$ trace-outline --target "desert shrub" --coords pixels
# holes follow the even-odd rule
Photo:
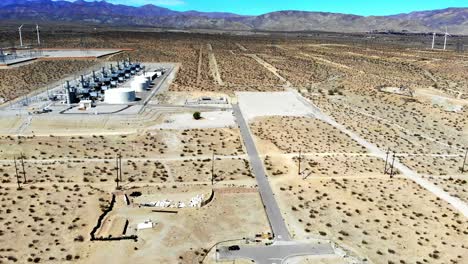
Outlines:
[[[196,121],[197,120],[201,119],[201,113],[199,112],[194,112],[193,117]]]

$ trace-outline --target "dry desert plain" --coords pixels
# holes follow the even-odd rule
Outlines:
[[[124,263],[215,263],[212,246],[219,242],[253,236],[270,230],[239,128],[227,120],[212,127],[198,127],[197,121],[164,128],[163,124],[184,110],[164,111],[150,108],[142,117],[122,120],[117,118],[95,119],[86,124],[61,117],[34,116],[22,134],[14,133],[26,117],[1,118],[0,143],[0,263],[97,263],[101,262]],[[468,169],[460,171],[464,152],[468,145],[468,55],[451,52],[433,51],[403,43],[388,45],[383,41],[372,44],[341,38],[295,38],[135,32],[114,32],[45,34],[49,47],[77,47],[82,35],[86,35],[87,45],[94,48],[132,48],[132,51],[93,61],[39,62],[0,72],[0,97],[13,99],[93,65],[128,57],[138,61],[179,63],[179,70],[169,89],[155,98],[154,103],[173,104],[207,94],[225,96],[235,103],[239,100],[235,92],[264,92],[297,91],[302,98],[318,107],[322,113],[384,152],[391,148],[400,162],[463,203],[468,203]],[[338,128],[320,118],[300,113],[278,111],[267,116],[260,113],[249,119],[251,131],[291,237],[298,240],[323,239],[331,241],[362,262],[377,263],[468,263],[468,224],[466,216],[450,204],[396,170],[393,177],[383,173],[385,161]],[[187,196],[209,192],[211,188],[211,165],[214,152],[215,199],[206,206],[196,209],[186,208],[173,215],[119,205],[113,212],[117,223],[125,216],[133,224],[149,218],[157,223],[156,228],[138,233],[139,241],[90,241],[90,233],[102,211],[106,209],[116,188],[115,177],[115,155],[122,153],[122,192],[142,192],[146,198]],[[17,189],[13,158],[24,155],[26,178],[19,170],[21,189]],[[301,258],[290,263],[348,263],[347,258],[315,259]],[[33,72],[41,75],[31,79],[25,78]],[[249,263],[245,259],[234,263]]]

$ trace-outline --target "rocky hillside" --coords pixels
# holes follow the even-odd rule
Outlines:
[[[389,31],[401,32],[405,31],[412,32],[422,32],[445,31],[446,26],[451,34],[468,34],[468,8],[452,8],[386,16],[362,16],[334,13],[295,11],[283,11],[270,13],[258,16],[242,16],[230,13],[207,13],[195,11],[180,12],[152,5],[137,7],[111,4],[104,1],[90,2],[79,0],[74,2],[45,0],[1,0],[0,5],[0,20],[17,20],[67,22],[74,22],[118,26],[148,26],[187,29],[199,28],[204,29],[241,30],[292,31],[323,31],[346,32]]]

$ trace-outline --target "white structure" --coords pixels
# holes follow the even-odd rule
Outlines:
[[[434,49],[435,43],[436,32],[433,33],[432,45],[432,49]]]
[[[105,91],[105,96],[104,94],[105,99],[105,103],[110,104],[127,104],[132,102],[135,101],[136,97],[135,92],[133,89],[125,88],[116,88],[114,89],[110,89]]]
[[[20,43],[20,47],[23,47],[22,32],[21,31],[24,25],[22,25],[18,28],[19,30]]]
[[[158,77],[156,72],[145,72],[144,75],[144,77],[146,77],[150,78],[151,81],[157,78]]]
[[[148,79],[142,76],[136,76],[134,80],[131,84],[131,88],[136,92],[143,92],[147,90],[149,86],[148,81]]]
[[[194,100],[186,100],[185,104],[188,105],[201,105],[206,104],[204,105],[217,104],[228,104],[229,102],[227,98],[225,97],[223,97],[215,98],[204,96]]]
[[[444,36],[445,34],[444,39],[444,48],[442,49],[446,50],[447,37],[451,35],[448,33],[447,26],[446,29]]]
[[[136,92],[140,93],[143,92],[147,90],[146,87],[147,85],[146,84],[142,82],[135,81],[131,83],[131,89]]]
[[[92,108],[92,101],[90,100],[81,100],[79,104],[79,110],[86,110]]]
[[[38,45],[40,45],[41,44],[40,39],[39,27],[37,23],[36,25],[37,39]]]
[[[188,206],[185,202],[177,201],[173,201],[168,199],[160,200],[160,201],[144,203],[140,204],[140,206],[149,207],[153,207],[170,208],[168,207],[175,208],[198,207],[201,207],[204,198],[204,194],[201,194],[191,198],[189,203]]]
[[[203,193],[202,195],[198,195],[194,197],[190,200],[189,206],[192,207],[201,207],[202,201],[203,203],[203,197],[204,199]]]
[[[155,223],[154,223],[150,220],[148,220],[142,223],[137,224],[137,230],[150,229],[154,227]]]

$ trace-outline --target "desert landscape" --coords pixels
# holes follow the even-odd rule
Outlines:
[[[95,31],[74,28],[68,31],[42,32],[49,48],[80,48],[84,40],[88,48],[130,49],[113,55],[84,60],[40,61],[0,70],[0,95],[5,101],[0,110],[0,225],[0,263],[130,263],[225,263],[251,263],[255,258],[235,258],[225,248],[240,244],[239,254],[250,247],[265,249],[283,244],[306,243],[333,249],[312,257],[283,256],[286,263],[468,263],[467,221],[468,185],[468,164],[463,167],[468,140],[468,68],[466,53],[428,49],[412,43],[431,42],[426,35],[409,38],[375,34],[373,39],[365,39],[359,34],[337,34],[295,37],[262,34],[247,36],[169,32]],[[128,59],[144,63],[169,63],[176,65],[165,80],[151,86],[155,94],[138,109],[99,115],[88,112],[66,115],[52,107],[51,113],[33,114],[25,106],[18,110],[10,105],[14,101],[78,76],[90,68]],[[277,238],[275,220],[257,169],[263,170],[289,238]],[[0,35],[0,42],[6,42],[10,34]],[[189,207],[190,199],[204,197]],[[161,201],[170,201],[171,205],[155,206]],[[54,102],[57,108],[66,106],[66,102]],[[139,224],[152,226],[139,230]]]

